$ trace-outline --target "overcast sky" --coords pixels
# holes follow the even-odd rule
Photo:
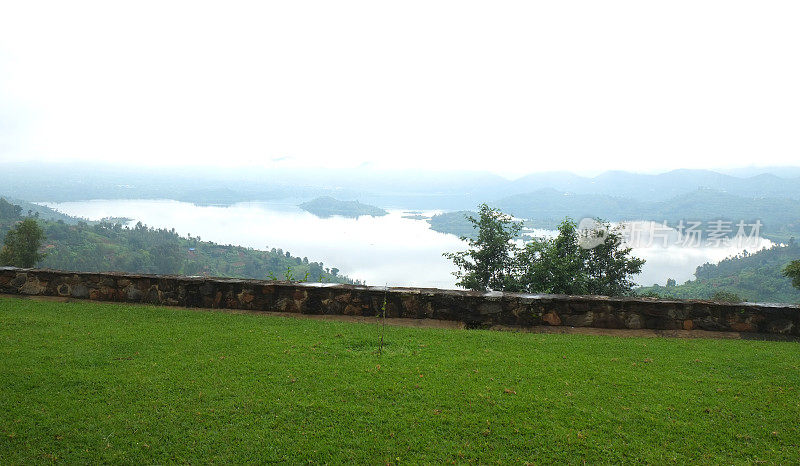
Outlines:
[[[416,167],[488,170],[503,174],[562,169],[585,172],[613,169],[648,171],[678,168],[800,164],[800,3],[796,1],[520,1],[284,1],[278,2],[62,1],[0,0],[0,161],[76,159],[151,164]]]

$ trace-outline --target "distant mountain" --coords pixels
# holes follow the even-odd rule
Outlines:
[[[491,173],[457,170],[444,172],[411,170],[339,169],[269,169],[257,167],[206,168],[190,166],[175,168],[138,168],[111,166],[98,167],[78,164],[0,164],[0,195],[33,201],[74,201],[96,199],[171,199],[202,204],[232,204],[237,202],[288,199],[307,200],[322,196],[357,199],[364,203],[402,209],[432,209],[455,210],[474,209],[477,204],[546,189],[578,195],[609,196],[647,202],[663,201],[704,188],[747,198],[770,197],[800,200],[800,167],[781,167],[743,170],[729,173],[707,170],[676,170],[659,174],[645,174],[611,170],[593,177],[586,177],[563,171],[528,174],[513,181]]]
[[[582,186],[587,183],[590,178],[583,177],[566,171],[557,171],[555,172],[545,172],[526,175],[511,182],[513,189],[516,193],[546,188],[562,191],[574,192],[582,190]]]
[[[299,207],[319,217],[324,218],[334,216],[338,216],[354,218],[361,216],[372,216],[377,217],[387,215],[388,212],[383,209],[356,201],[343,201],[327,196],[314,199],[314,200],[300,204]]]
[[[576,194],[548,189],[543,189],[529,193],[514,195],[489,203],[489,205],[515,217],[524,219],[527,227],[554,229],[565,217],[570,217],[577,221],[583,218],[601,218],[611,222],[637,220],[666,221],[672,226],[682,220],[706,222],[716,220],[730,221],[734,225],[741,220],[749,224],[758,220],[762,222],[760,235],[774,241],[786,242],[792,237],[800,238],[800,202],[786,198],[749,198],[709,189],[701,189],[678,195],[666,201],[644,202],[635,199],[605,195]],[[434,216],[430,221],[432,230],[463,236],[473,227],[465,219],[463,210]]]
[[[554,226],[561,222],[566,216],[576,219],[587,217],[599,217],[610,220],[628,220],[639,219],[643,212],[648,209],[651,205],[636,200],[606,195],[577,194],[568,192],[561,192],[554,189],[547,188],[528,193],[511,196],[491,202],[490,205],[516,217],[535,220],[543,225]]]
[[[633,173],[621,171],[609,171],[592,178],[578,176],[563,172],[532,174],[512,182],[517,190],[524,192],[548,188],[578,194],[598,194],[631,198],[643,201],[660,201],[702,188],[713,189],[747,197],[784,197],[800,199],[800,177],[779,177],[773,174],[762,174],[742,178],[707,170],[693,170],[681,169],[655,175]]]
[[[765,231],[776,234],[786,227],[786,233],[793,232],[800,233],[800,202],[793,199],[772,197],[745,197],[722,192],[710,189],[702,189],[678,196],[667,201],[652,204],[649,211],[645,210],[651,219],[681,220],[679,219],[696,220],[721,219],[738,221],[743,220],[748,221],[761,220],[765,227]]]
[[[727,169],[722,169],[716,170],[720,173],[743,178],[766,174],[774,175],[779,177],[788,178],[795,178],[800,177],[800,167],[796,166],[777,166],[775,167],[747,167]]]

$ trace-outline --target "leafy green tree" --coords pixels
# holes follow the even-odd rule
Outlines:
[[[181,253],[180,245],[176,238],[165,239],[152,246],[150,250],[157,273],[166,274],[175,274],[179,273],[183,261],[183,257]]]
[[[630,295],[634,284],[631,278],[640,272],[645,260],[630,256],[632,250],[622,246],[622,236],[606,223],[598,222],[594,228],[586,231],[579,231],[577,225],[567,217],[558,227],[558,235],[554,238],[536,238],[526,245],[518,259],[518,267],[522,272],[519,282],[519,289],[529,292],[561,294],[591,294],[613,296]],[[581,239],[592,239],[588,244]]]
[[[585,269],[586,254],[579,245],[577,227],[571,220],[567,219],[560,224],[558,228],[559,234],[554,238],[535,238],[527,244],[517,258],[518,267],[521,272],[517,287],[522,291],[558,294],[586,294],[588,290],[588,275]]]
[[[621,234],[607,223],[600,222],[598,230],[588,231],[589,235],[602,237],[602,242],[594,247],[581,250],[586,254],[583,261],[584,269],[587,274],[587,290],[588,294],[612,296],[623,296],[632,294],[632,289],[636,285],[631,278],[640,273],[646,260],[631,256],[632,248],[623,246],[623,238]]]
[[[7,232],[4,241],[3,247],[0,251],[0,264],[28,268],[32,267],[38,262],[43,259],[45,255],[38,252],[44,239],[44,233],[34,218],[26,218],[13,229]]]
[[[498,210],[490,208],[484,204],[480,206],[480,219],[468,217],[477,233],[474,238],[462,237],[470,245],[467,251],[444,254],[460,269],[454,273],[460,280],[457,284],[465,288],[476,290],[498,290],[561,294],[593,294],[615,296],[630,294],[634,285],[632,277],[640,272],[645,261],[631,256],[631,248],[622,247],[622,235],[605,223],[597,223],[596,228],[585,231],[568,218],[558,226],[558,235],[553,238],[534,238],[521,249],[512,242],[523,226]]]
[[[787,265],[783,270],[782,273],[786,276],[792,279],[792,285],[800,290],[800,260],[794,260]]]
[[[518,287],[515,276],[516,256],[518,249],[513,240],[521,230],[521,224],[498,210],[490,208],[486,203],[479,206],[479,219],[469,215],[467,219],[477,231],[477,237],[471,238],[464,236],[460,239],[468,242],[469,250],[453,253],[442,254],[453,262],[460,269],[453,274],[460,280],[456,283],[462,287],[479,291],[494,290],[505,290],[514,291]]]

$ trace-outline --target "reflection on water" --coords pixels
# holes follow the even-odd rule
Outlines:
[[[447,288],[454,287],[453,266],[441,253],[463,250],[466,245],[454,236],[432,231],[425,220],[412,218],[403,210],[394,210],[384,217],[361,217],[357,219],[339,217],[319,218],[296,207],[295,203],[259,202],[236,204],[232,206],[197,206],[189,203],[167,200],[96,200],[79,202],[51,203],[45,204],[69,215],[96,220],[107,217],[127,217],[156,228],[173,228],[182,235],[191,234],[214,242],[263,249],[279,248],[310,260],[324,262],[326,266],[339,268],[342,273],[371,285],[417,286]],[[727,247],[683,247],[676,245],[654,244],[634,248],[634,254],[647,260],[642,273],[636,280],[639,284],[665,283],[667,278],[674,278],[680,283],[693,278],[694,268],[706,262],[716,262],[743,250],[735,245]],[[548,235],[554,232],[536,230],[533,235]],[[419,214],[426,217],[438,212],[426,211]],[[761,239],[761,246],[769,246],[771,242]]]

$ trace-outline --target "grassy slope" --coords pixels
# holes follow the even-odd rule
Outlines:
[[[70,462],[123,461],[128,462],[273,461],[384,462],[450,461],[511,462],[590,461],[709,462],[798,461],[800,360],[797,343],[713,340],[648,339],[421,329],[387,327],[384,355],[377,356],[378,328],[370,325],[100,303],[59,303],[0,298],[0,456],[5,464],[59,459]]]

